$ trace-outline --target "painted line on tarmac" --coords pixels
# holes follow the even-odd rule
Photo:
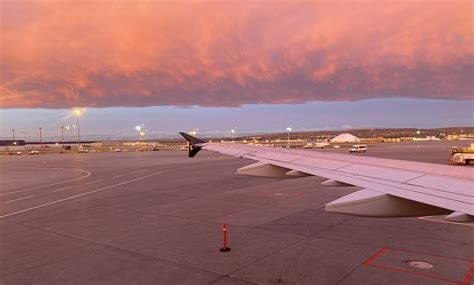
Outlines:
[[[104,180],[98,180],[94,181],[85,183],[85,185],[88,185],[96,183],[103,181]]]
[[[139,170],[131,172],[129,173],[132,174],[141,172],[145,172],[149,170],[145,169],[141,169],[143,170]]]
[[[130,183],[148,178],[157,175],[178,170],[190,168],[194,168],[196,166],[183,166],[185,167],[180,167],[164,170],[140,177],[126,181],[112,185],[94,190],[76,195],[65,198],[36,206],[22,210],[14,212],[0,216],[0,219],[26,212],[37,209],[56,204],[84,196],[92,194],[99,192],[119,186],[125,185]],[[235,161],[230,161],[232,162],[216,163],[204,166],[213,166],[227,164],[235,163]]]
[[[57,192],[65,190],[70,189],[73,187],[71,186],[67,187],[66,187],[54,190],[51,192]]]
[[[33,210],[51,205],[59,203],[84,196],[99,192],[119,186],[125,185],[133,182],[141,180],[160,174],[173,171],[181,168],[176,168],[153,173],[148,175],[133,179],[123,182],[112,185],[87,192],[76,195],[58,200],[40,205],[11,213],[0,216],[0,219],[18,214]]]
[[[18,193],[34,190],[46,187],[53,186],[65,183],[72,182],[89,177],[92,174],[88,171],[77,169],[62,169],[54,168],[54,170],[71,170],[78,171],[86,173],[87,174],[78,178],[67,180],[49,184],[43,185],[25,189],[13,191],[12,192],[0,193],[0,196],[4,196],[13,194]],[[33,168],[31,167],[25,167],[28,168]],[[45,168],[41,168],[39,169],[43,169]]]
[[[122,173],[121,175],[117,175],[111,178],[114,178],[112,179],[123,177],[124,176]]]
[[[29,196],[20,198],[7,201],[3,202],[6,204],[11,203],[22,200],[28,199],[34,197],[34,195]]]

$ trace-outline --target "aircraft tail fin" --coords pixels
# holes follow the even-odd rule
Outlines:
[[[188,142],[189,145],[188,148],[189,157],[194,157],[201,149],[201,144],[205,143],[206,142],[202,140],[192,136],[186,133],[182,132],[180,132],[180,135],[184,137]]]

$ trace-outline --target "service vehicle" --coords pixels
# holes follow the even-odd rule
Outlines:
[[[356,144],[358,145],[353,145],[349,150],[350,153],[363,153],[367,152],[367,145],[363,144]]]
[[[451,164],[456,165],[467,165],[471,164],[472,161],[474,161],[474,143],[471,143],[471,145],[467,147],[465,147],[453,146],[451,150]]]

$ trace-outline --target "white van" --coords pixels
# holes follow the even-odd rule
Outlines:
[[[363,144],[359,144],[357,145],[353,145],[349,150],[350,153],[365,153],[367,150],[367,145]]]

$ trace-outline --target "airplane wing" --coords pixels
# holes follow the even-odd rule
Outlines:
[[[405,217],[447,214],[445,220],[461,222],[474,222],[474,168],[466,168],[418,162],[358,156],[294,149],[288,149],[232,143],[208,143],[184,133],[179,133],[189,142],[189,156],[193,157],[202,149],[213,151],[237,157],[248,158],[257,162],[237,170],[238,174],[268,177],[294,178],[312,175],[327,178],[323,184],[329,186],[358,186],[364,188],[329,203],[325,207],[326,211],[368,217]]]

